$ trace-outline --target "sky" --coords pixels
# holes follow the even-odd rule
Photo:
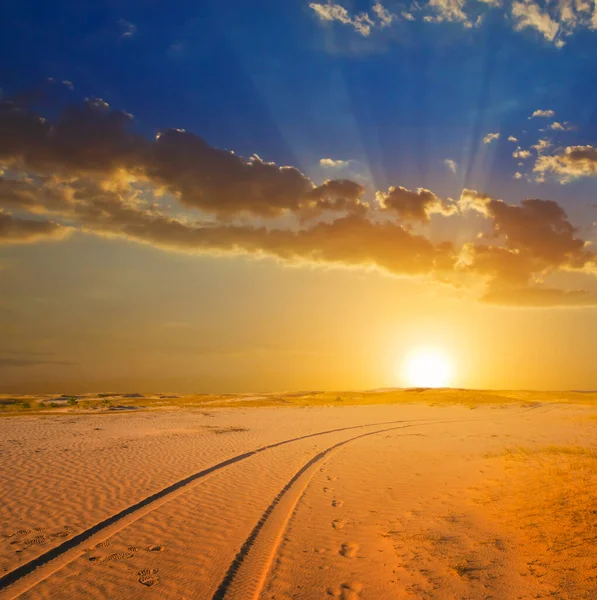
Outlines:
[[[405,385],[400,367],[413,348],[441,349],[453,366],[452,386],[478,388],[597,389],[595,360],[597,328],[597,5],[593,0],[507,1],[494,0],[362,1],[255,0],[154,2],[126,0],[105,2],[6,0],[0,7],[0,392],[78,393],[88,391],[236,392],[320,389],[366,389]]]

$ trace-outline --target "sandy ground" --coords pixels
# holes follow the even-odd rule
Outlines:
[[[0,418],[0,599],[82,598],[249,599],[466,599],[597,598],[597,407],[551,403],[436,407],[414,403],[401,405],[187,410]]]

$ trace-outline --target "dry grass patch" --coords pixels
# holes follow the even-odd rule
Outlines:
[[[550,445],[541,447],[525,447],[509,448],[491,457],[504,460],[504,472],[497,482],[490,484],[484,503],[491,516],[498,521],[505,534],[515,541],[521,575],[532,578],[543,593],[559,598],[582,599],[594,598],[597,587],[597,558],[594,553],[597,546],[597,449],[583,446],[565,445]]]

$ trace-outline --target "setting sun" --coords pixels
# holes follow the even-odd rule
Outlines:
[[[409,352],[405,358],[402,364],[401,374],[402,380],[406,385],[413,387],[445,387],[449,386],[452,380],[453,372],[452,362],[444,352],[438,349],[432,348],[416,348]]]

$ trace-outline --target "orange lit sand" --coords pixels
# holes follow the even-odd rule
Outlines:
[[[167,409],[129,413],[41,415],[0,419],[0,575],[6,575],[56,547],[60,550],[39,568],[19,571],[14,583],[0,591],[0,598],[57,598],[276,599],[437,599],[597,598],[597,411],[589,405],[561,404],[543,394],[542,403],[434,406],[418,403],[332,407]],[[139,502],[134,510],[90,533],[93,526]],[[151,501],[151,495],[194,474],[195,478]],[[235,461],[203,474],[203,470],[236,457]]]

